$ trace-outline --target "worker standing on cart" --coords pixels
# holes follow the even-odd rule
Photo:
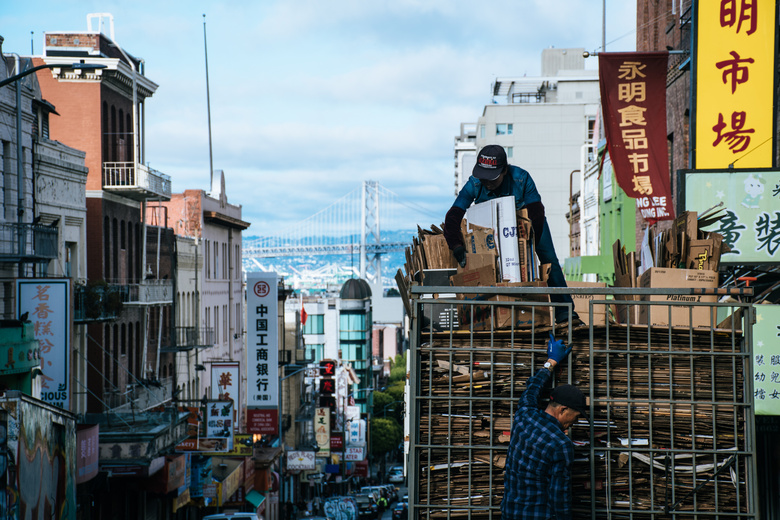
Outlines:
[[[539,393],[550,380],[555,366],[566,358],[572,350],[560,340],[555,341],[551,332],[548,344],[548,360],[541,369],[528,380],[513,421],[505,469],[504,483],[505,487],[504,496],[501,506],[502,520],[545,519],[567,520],[571,518],[571,506],[572,498],[570,469],[574,456],[572,440],[564,432],[582,416],[586,418],[586,401],[582,392],[573,385],[560,385],[552,390],[549,405],[543,410],[538,407]]]
[[[466,251],[461,233],[461,220],[472,203],[480,203],[506,196],[514,196],[517,210],[526,208],[534,231],[536,253],[541,263],[551,265],[548,283],[550,287],[567,287],[564,275],[557,257],[548,224],[545,215],[545,209],[533,180],[528,172],[516,166],[508,164],[504,148],[499,145],[486,145],[479,153],[471,175],[445,217],[444,234],[449,248],[462,268],[466,266]],[[551,295],[551,301],[572,304],[572,326],[579,326],[583,324],[574,310],[571,295]],[[568,308],[558,305],[555,309],[556,326],[566,324],[569,318]]]

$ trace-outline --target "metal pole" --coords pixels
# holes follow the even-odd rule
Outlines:
[[[17,222],[19,223],[18,230],[18,253],[20,257],[24,255],[26,247],[24,231],[22,226],[24,213],[24,162],[22,140],[22,119],[21,96],[21,81],[17,79],[16,84],[15,100],[16,102],[16,132],[17,148],[16,152],[17,160]],[[24,274],[24,263],[20,261],[18,268],[18,276],[21,278]],[[16,73],[19,74],[21,65],[19,56],[16,56]]]
[[[602,52],[606,52],[606,35],[605,37],[606,31],[606,0],[602,0]]]
[[[210,178],[209,190],[212,190],[213,178],[213,164],[212,141],[211,119],[210,112],[210,100],[209,85],[208,62],[207,48],[206,29],[206,15],[203,14],[204,47],[205,66],[206,78],[207,109],[208,129],[209,154]]]

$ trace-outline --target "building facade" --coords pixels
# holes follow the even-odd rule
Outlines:
[[[498,144],[505,148],[509,163],[519,166],[530,173],[541,196],[559,260],[563,261],[569,250],[569,227],[565,216],[568,211],[572,176],[573,172],[582,169],[587,156],[586,146],[590,141],[595,124],[599,103],[598,71],[586,69],[582,49],[549,49],[542,51],[542,75],[538,77],[519,77],[497,78],[492,86],[492,104],[486,105],[477,122],[475,143],[477,151],[488,144]],[[464,174],[463,183],[469,178]]]

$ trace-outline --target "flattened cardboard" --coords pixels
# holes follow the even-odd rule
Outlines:
[[[578,314],[580,318],[586,325],[590,325],[589,318],[589,314],[590,302],[595,299],[602,300],[607,296],[595,295],[591,295],[573,294],[572,297],[574,305],[574,311]],[[593,305],[593,325],[606,325],[606,305],[603,304]],[[567,281],[567,286],[571,288],[602,288],[606,287],[606,283],[592,282]]]
[[[500,306],[496,307],[495,316],[495,328],[499,329],[504,328],[512,327],[513,323],[512,318],[512,309],[514,308],[514,328],[539,327],[546,327],[552,325],[552,308],[548,306],[529,306]],[[493,301],[517,301],[540,302],[549,302],[549,295],[526,295],[514,298],[509,296],[501,295],[490,299]],[[547,287],[547,282],[536,281],[534,282],[508,283],[500,283],[496,286],[505,287]]]

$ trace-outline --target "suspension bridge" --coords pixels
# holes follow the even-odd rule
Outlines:
[[[362,185],[325,208],[302,221],[281,230],[277,234],[243,241],[243,263],[245,271],[268,270],[272,258],[278,263],[283,257],[308,257],[334,255],[349,255],[353,260],[356,254],[359,258],[359,265],[345,268],[342,260],[340,267],[333,264],[320,266],[315,269],[290,267],[292,276],[304,276],[302,269],[315,278],[339,278],[335,271],[347,271],[346,277],[357,275],[371,282],[378,281],[382,276],[382,255],[403,251],[408,246],[418,222],[425,222],[431,219],[435,222],[444,216],[416,204],[410,203],[375,181],[364,181]],[[407,240],[400,240],[398,231],[408,231]]]

